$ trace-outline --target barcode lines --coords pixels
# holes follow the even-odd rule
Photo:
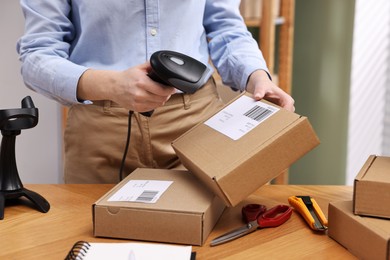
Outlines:
[[[136,198],[136,201],[143,202],[151,202],[155,197],[158,193],[158,191],[154,191],[146,190],[144,191],[143,191],[141,195]]]
[[[255,106],[251,108],[251,109],[244,113],[244,115],[254,120],[259,122],[261,121],[273,112],[272,110],[256,105]]]

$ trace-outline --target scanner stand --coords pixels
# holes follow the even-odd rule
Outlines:
[[[36,209],[44,213],[48,212],[50,208],[50,205],[47,200],[37,193],[24,188],[19,176],[16,163],[15,150],[15,146],[16,136],[20,134],[22,129],[33,128],[38,122],[38,111],[34,106],[31,98],[28,96],[22,100],[22,109],[16,109],[0,110],[0,128],[3,138],[2,138],[0,154],[0,220],[4,219],[4,211],[6,200],[14,200],[24,196],[25,197],[32,202]]]

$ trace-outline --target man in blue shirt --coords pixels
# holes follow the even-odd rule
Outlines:
[[[88,183],[117,182],[117,175],[126,139],[128,110],[133,111],[131,143],[126,161],[125,174],[139,167],[166,168],[182,168],[170,144],[174,139],[221,107],[221,102],[216,91],[214,81],[210,80],[201,90],[192,95],[179,93],[174,88],[161,85],[146,76],[150,70],[149,58],[154,51],[169,50],[183,53],[207,64],[211,61],[220,74],[224,84],[238,90],[251,92],[257,100],[264,98],[290,110],[294,111],[294,100],[270,80],[265,62],[256,42],[248,31],[239,12],[239,0],[56,0],[44,1],[20,0],[25,18],[25,33],[18,42],[17,48],[22,64],[22,73],[26,86],[63,104],[70,107],[65,135],[65,182],[70,183]],[[153,117],[147,118],[138,113],[155,110]]]

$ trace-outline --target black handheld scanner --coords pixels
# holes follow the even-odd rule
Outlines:
[[[212,72],[206,65],[191,57],[181,53],[165,50],[159,51],[152,54],[150,61],[152,69],[148,76],[156,82],[171,86],[185,93],[191,94],[194,93],[206,83],[210,77]],[[153,111],[140,113],[146,116],[152,116]]]

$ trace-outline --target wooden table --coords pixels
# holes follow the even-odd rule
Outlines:
[[[329,201],[346,200],[352,200],[352,186],[305,186],[283,185],[267,185],[262,187],[241,204],[236,207],[227,209],[224,213],[206,242],[202,247],[194,246],[192,250],[197,252],[197,259],[323,259],[357,259],[343,247],[323,233],[314,233],[297,213],[293,213],[292,218],[282,226],[274,228],[263,229],[231,242],[214,247],[209,246],[212,239],[243,224],[241,218],[240,212],[242,204],[254,202],[264,204],[268,207],[278,204],[288,204],[287,197],[294,195],[309,195],[314,197],[327,216]],[[45,214],[32,209],[26,201],[6,205],[4,220],[0,220],[0,259],[63,259],[75,241],[82,240],[93,242],[124,242],[124,240],[105,239],[93,237],[92,216],[92,204],[109,190],[113,185],[105,184],[91,185],[78,184],[72,185],[58,184],[52,185],[44,184],[26,185],[26,187],[39,193],[47,199],[51,205],[50,211]]]

